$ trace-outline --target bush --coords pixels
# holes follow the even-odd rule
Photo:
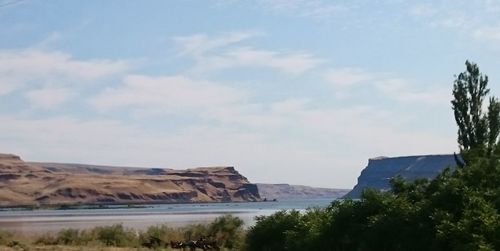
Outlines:
[[[248,232],[246,238],[246,249],[249,251],[272,251],[291,250],[286,246],[287,240],[287,232],[295,231],[299,231],[301,215],[300,212],[295,210],[287,211],[283,210],[275,213],[269,216],[260,216],[256,217],[257,222],[256,222],[255,226],[251,227]]]
[[[179,241],[183,239],[183,234],[178,230],[171,228],[166,225],[158,225],[156,226],[150,226],[145,232],[140,234],[139,240],[142,246],[150,248],[154,248],[163,247],[167,245],[171,241]]]
[[[17,240],[12,240],[7,243],[7,247],[10,247],[15,249],[16,250],[20,249],[21,250],[28,250],[25,244]]]
[[[57,235],[57,244],[70,245],[83,244],[85,243],[82,243],[80,235],[80,231],[76,229],[64,229],[60,231],[59,231]]]
[[[57,239],[54,235],[50,234],[43,234],[35,239],[34,244],[39,245],[56,245],[58,244],[58,240]]]
[[[9,243],[12,238],[12,233],[2,230],[0,230],[0,245],[5,245]]]
[[[196,224],[188,226],[187,226],[180,229],[178,230],[183,233],[184,239],[185,240],[197,240],[204,237],[208,236],[208,229],[207,225],[203,224]]]
[[[109,226],[97,227],[93,229],[90,234],[92,235],[92,239],[98,241],[103,244],[107,246],[112,246],[123,247],[127,246],[130,247],[134,247],[138,246],[138,237],[135,231],[131,230],[125,229],[122,224],[114,224],[116,225]]]
[[[208,232],[210,237],[214,238],[219,246],[227,248],[231,250],[237,249],[237,250],[241,249],[243,242],[244,236],[244,232],[243,227],[244,223],[242,219],[231,215],[225,215],[215,219],[208,227]]]
[[[151,226],[145,232],[140,234],[139,241],[142,246],[150,248],[154,248],[163,247],[171,241],[196,241],[202,239],[209,241],[215,241],[219,247],[226,248],[230,250],[240,250],[243,243],[244,235],[243,227],[244,223],[240,218],[230,215],[226,215],[217,218],[209,224],[197,224],[175,229],[164,225]]]
[[[294,229],[286,231],[286,247],[290,250],[324,250],[325,245],[323,237],[324,226],[329,222],[330,216],[326,210],[321,208],[312,208],[307,210],[304,214],[301,214],[298,224]]]
[[[207,245],[214,247],[217,246],[226,250],[241,250],[244,243],[245,233],[243,228],[244,222],[240,218],[229,215],[225,215],[217,218],[209,224],[200,224],[192,225],[180,228],[171,228],[166,225],[162,225],[150,226],[145,232],[137,232],[131,229],[125,229],[122,224],[98,227],[88,230],[64,229],[55,234],[44,234],[35,239],[34,244],[41,245],[91,246],[96,247],[101,246],[132,247],[136,248],[143,247],[156,249],[165,247],[169,245],[171,241],[180,242],[197,241],[201,239],[205,240]],[[8,233],[0,231],[0,243],[14,245]]]

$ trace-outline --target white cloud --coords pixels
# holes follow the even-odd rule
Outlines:
[[[250,66],[254,65],[259,66],[264,66],[276,69],[289,74],[301,74],[314,68],[320,64],[323,60],[319,59],[308,53],[302,52],[297,52],[287,53],[265,50],[255,49],[248,47],[231,50],[226,53],[226,58],[228,59],[228,63],[245,66],[245,65]],[[231,65],[221,66],[222,67],[228,67]]]
[[[193,72],[206,72],[238,67],[265,67],[274,69],[284,73],[296,75],[302,74],[315,68],[323,62],[323,60],[305,52],[295,51],[288,52],[258,49],[246,46],[234,46],[235,43],[240,43],[249,38],[254,37],[261,33],[249,32],[241,32],[237,33],[225,33],[214,37],[210,37],[204,34],[196,34],[191,36],[179,37],[174,38],[174,41],[181,46],[181,55],[190,56],[195,60],[195,64],[191,70]]]
[[[333,17],[338,14],[344,12],[350,8],[347,4],[334,3],[329,1],[315,0],[258,0],[257,3],[263,9],[292,16],[295,16],[311,18],[318,20],[326,20]]]
[[[44,89],[39,89],[28,91],[26,94],[27,99],[31,102],[32,107],[37,108],[49,109],[54,108],[64,103],[70,99],[74,94],[70,89],[66,88],[42,88]]]
[[[272,112],[280,114],[287,114],[296,112],[302,110],[304,110],[307,104],[310,103],[310,100],[302,98],[301,99],[297,98],[292,98],[281,101],[275,102],[270,105],[271,109]]]
[[[500,35],[499,29],[497,27],[500,22],[499,16],[500,10],[500,2],[496,0],[473,0],[469,1],[461,0],[443,0],[439,1],[430,1],[413,5],[409,7],[409,13],[433,27],[453,30],[457,34],[474,38],[485,41],[498,42]],[[492,45],[497,46],[497,44],[492,43]]]
[[[78,83],[86,83],[123,72],[131,67],[130,62],[121,60],[94,59],[90,60],[79,60],[74,58],[69,54],[57,51],[47,51],[35,49],[25,49],[23,50],[0,50],[0,95],[8,93],[29,86],[61,85],[75,85]]]
[[[473,25],[470,20],[464,13],[456,11],[458,12],[453,12],[449,13],[445,16],[441,17],[433,23],[436,25],[441,26],[446,28],[461,29],[470,29],[471,25],[472,27]]]
[[[205,111],[215,109],[222,106],[230,106],[246,98],[246,93],[237,89],[220,85],[207,81],[201,81],[178,75],[171,76],[153,77],[141,75],[131,75],[124,78],[124,84],[113,88],[108,88],[91,100],[91,103],[100,110],[104,111],[117,108],[129,108],[150,111],[157,111],[163,113],[180,113],[191,112],[202,113]]]
[[[196,56],[201,56],[206,53],[219,48],[228,46],[242,41],[251,38],[258,36],[262,34],[261,32],[232,32],[228,33],[224,33],[217,37],[213,38],[205,34],[196,34],[188,36],[179,36],[173,38],[174,42],[182,46],[181,53]]]
[[[372,72],[357,68],[341,68],[337,69],[331,69],[326,72],[324,76],[325,80],[337,90],[345,94],[345,90],[362,84],[366,88],[372,88],[381,93],[394,100],[402,102],[418,102],[428,104],[443,104],[443,100],[450,100],[451,97],[449,93],[448,89],[437,87],[431,87],[426,89],[420,90],[413,88],[417,85],[414,82],[401,78],[393,76],[393,74]]]
[[[474,32],[474,36],[478,39],[483,40],[488,40],[496,42],[500,42],[500,25],[496,26],[493,26],[485,27],[478,29]]]
[[[328,70],[325,74],[325,80],[329,82],[335,86],[342,87],[350,86],[369,81],[372,81],[378,77],[373,74],[360,69],[354,68],[341,68],[339,69],[334,69]]]
[[[427,17],[434,16],[438,11],[436,8],[429,4],[420,4],[410,7],[410,14],[416,16],[420,16]]]
[[[496,0],[480,0],[484,5],[486,10],[490,12],[496,13],[500,12],[500,1]]]
[[[368,158],[378,154],[391,156],[415,154],[442,153],[447,153],[454,149],[454,138],[447,135],[437,135],[424,131],[415,131],[407,128],[406,122],[406,118],[374,107],[360,106],[356,107],[342,108],[316,109],[305,110],[300,113],[300,118],[295,120],[303,127],[317,135],[321,135],[325,139],[331,139],[341,146],[363,155]]]
[[[395,100],[402,102],[417,102],[427,104],[448,104],[448,101],[452,99],[451,94],[448,89],[444,88],[434,87],[429,88],[425,90],[417,90],[413,89],[414,84],[407,80],[399,78],[389,78],[385,79],[380,79],[375,81],[375,84],[378,89],[389,97]]]

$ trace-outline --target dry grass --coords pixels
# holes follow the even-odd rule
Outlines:
[[[64,246],[60,245],[54,246],[45,246],[29,245],[23,248],[18,247],[14,247],[0,246],[0,251],[18,251],[22,250],[31,251],[133,251],[148,250],[150,249],[136,248],[131,248],[109,247],[100,247],[92,246],[88,247],[84,246]],[[155,249],[158,250],[170,251],[173,249]]]
[[[42,250],[80,250],[84,251],[89,250],[160,250],[176,250],[164,247],[170,247],[171,241],[175,242],[179,241],[184,242],[193,241],[204,239],[214,247],[220,247],[220,250],[239,250],[243,247],[244,243],[245,232],[243,228],[243,222],[240,218],[229,215],[225,215],[217,218],[209,224],[199,224],[178,228],[172,228],[165,225],[158,225],[149,227],[146,231],[136,231],[119,225],[104,226],[86,230],[64,229],[56,233],[46,233],[38,235],[27,235],[13,234],[4,231],[0,231],[0,251],[5,250]]]

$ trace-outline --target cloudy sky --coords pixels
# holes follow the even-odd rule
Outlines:
[[[490,76],[492,93],[500,95],[500,0],[452,0],[430,1],[370,0],[321,1],[315,0],[193,1],[84,1],[0,0],[0,151],[18,154],[27,160],[155,167],[184,168],[197,166],[232,165],[253,182],[289,183],[329,187],[351,188],[370,157],[447,153],[457,151],[456,130],[450,106],[453,75],[463,71],[466,58],[476,62]]]

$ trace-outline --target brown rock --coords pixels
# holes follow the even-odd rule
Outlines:
[[[0,154],[0,206],[76,204],[136,204],[159,203],[210,202],[235,201],[256,201],[260,200],[258,189],[232,167],[203,167],[184,170],[178,170],[155,168],[139,168],[103,166],[75,164],[25,162],[18,156],[9,154]]]

